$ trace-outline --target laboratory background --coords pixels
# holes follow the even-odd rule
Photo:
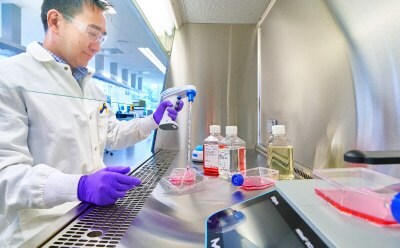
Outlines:
[[[24,243],[23,247],[327,247],[397,247],[400,242],[400,106],[400,3],[394,0],[153,0],[109,0],[114,8],[106,15],[108,38],[101,50],[88,64],[95,71],[93,79],[106,96],[108,105],[118,120],[125,121],[152,115],[161,100],[182,98],[185,104],[175,123],[159,127],[146,139],[126,149],[104,151],[104,163],[108,166],[130,166],[132,176],[141,178],[144,183],[112,206],[102,207],[81,203],[48,227]],[[44,34],[40,18],[41,0],[0,0],[0,60],[23,53],[31,41],[43,41]],[[209,137],[214,133],[220,134],[222,139]],[[215,162],[215,167],[206,167],[210,161]],[[278,166],[287,163],[285,170]],[[44,89],[42,95],[51,94]]]

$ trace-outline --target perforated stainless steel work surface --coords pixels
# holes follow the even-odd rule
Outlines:
[[[157,184],[169,167],[177,152],[166,151],[162,150],[148,160],[138,169],[131,174],[141,180],[142,184],[129,191],[125,197],[117,201],[115,205],[104,207],[93,206],[86,211],[70,224],[53,237],[53,238],[43,245],[43,247],[57,248],[66,247],[116,247],[134,219],[144,205],[147,199]]]

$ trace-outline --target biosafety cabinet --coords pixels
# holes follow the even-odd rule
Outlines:
[[[125,198],[117,201],[115,205],[107,207],[97,207],[82,203],[26,243],[24,247],[150,247],[381,247],[397,247],[400,236],[398,224],[388,223],[378,223],[343,212],[315,193],[315,188],[325,190],[327,181],[320,179],[299,179],[287,181],[277,181],[275,185],[261,190],[247,191],[233,185],[228,181],[217,178],[210,178],[203,184],[190,190],[180,192],[169,188],[162,180],[163,175],[168,175],[173,168],[184,168],[186,153],[159,150],[131,174],[142,179],[142,185],[129,192]],[[247,158],[249,165],[259,165],[267,163],[264,157],[254,150],[248,150]],[[201,169],[200,165],[193,164],[193,168]],[[393,177],[389,183],[400,181]],[[355,205],[346,203],[345,208]],[[370,204],[375,204],[368,198]],[[368,184],[374,181],[369,179]],[[353,180],[348,181],[354,184]]]
[[[293,143],[296,176],[294,180],[276,182],[275,186],[259,190],[247,191],[216,177],[211,177],[202,185],[186,192],[172,192],[161,180],[175,168],[184,168],[187,162],[188,112],[183,110],[178,120],[179,131],[158,130],[149,156],[141,157],[132,164],[132,176],[139,177],[143,183],[114,205],[107,207],[97,207],[82,203],[26,243],[26,247],[263,247],[397,247],[400,240],[400,229],[396,223],[388,225],[366,219],[318,194],[315,189],[323,179],[315,177],[315,171],[326,169],[352,169],[361,165],[344,161],[343,155],[350,150],[373,151],[400,150],[400,97],[399,79],[400,57],[398,53],[400,42],[399,12],[400,2],[395,0],[374,1],[314,0],[231,1],[227,0],[172,0],[172,9],[179,27],[175,32],[165,80],[165,89],[194,84],[198,92],[192,105],[191,122],[191,149],[202,143],[211,124],[238,126],[238,133],[247,143],[247,164],[249,168],[268,165],[265,155],[270,123],[284,124]],[[388,176],[395,182],[400,176],[400,167],[395,164],[378,164],[362,163],[364,169]],[[378,185],[363,187],[373,191],[365,196],[375,195]],[[201,164],[194,163],[190,165],[201,173]],[[356,184],[357,179],[350,178],[348,183]]]

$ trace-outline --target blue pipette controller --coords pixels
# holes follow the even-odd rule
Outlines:
[[[161,93],[161,101],[168,100],[172,102],[176,101],[177,102],[182,99],[187,97],[188,98],[188,102],[193,102],[197,92],[196,91],[196,87],[193,85],[185,85],[187,86],[169,88]],[[167,111],[165,111],[162,120],[160,121],[159,128],[163,130],[178,130],[179,127],[178,124],[169,117]]]

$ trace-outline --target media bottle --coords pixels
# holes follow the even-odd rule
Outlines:
[[[219,146],[222,141],[224,137],[220,135],[221,131],[221,129],[219,125],[210,125],[209,130],[210,128],[210,136],[207,137],[203,142],[203,165],[204,175],[211,176],[217,176],[219,175],[218,164],[218,158],[219,160],[218,154]]]
[[[268,146],[267,157],[268,155],[268,164],[271,169],[279,170],[279,180],[290,180],[294,178],[294,169],[293,150],[293,146],[289,139],[286,137],[285,130],[285,125],[272,125],[272,131],[273,137]]]
[[[246,170],[246,144],[244,140],[240,139],[237,135],[237,126],[226,126],[226,137],[222,141],[219,150],[219,173],[220,177],[227,179],[231,178],[232,175],[237,173],[237,172]]]

